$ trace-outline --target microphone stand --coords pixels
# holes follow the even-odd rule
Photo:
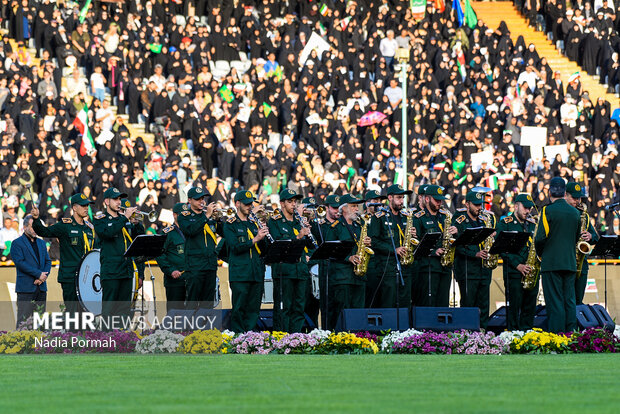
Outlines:
[[[391,216],[391,220],[388,226],[388,231],[393,249],[396,263],[396,275],[395,273],[396,281],[396,304],[397,312],[396,316],[397,320],[397,330],[400,330],[400,316],[399,299],[400,285],[404,286],[404,280],[402,274],[402,268],[400,260],[396,251],[396,246],[395,242],[394,233],[392,227],[395,218],[390,208],[389,212]]]

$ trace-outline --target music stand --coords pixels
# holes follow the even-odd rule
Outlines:
[[[513,254],[518,254],[526,245],[530,237],[530,233],[526,232],[510,231],[502,231],[497,236],[492,246],[489,251],[490,254],[500,254],[504,253]],[[510,306],[510,284],[508,278],[506,281],[506,318],[507,324],[509,324]]]
[[[416,260],[420,258],[434,256],[433,251],[436,248],[437,244],[442,237],[442,233],[438,232],[425,233],[420,242],[414,252],[414,257]],[[431,267],[429,263],[428,270],[428,290],[429,302],[432,295],[431,288]],[[429,307],[433,305],[429,303]]]
[[[605,309],[607,309],[607,257],[616,257],[620,256],[620,240],[617,235],[602,235],[599,240],[594,247],[590,255],[591,256],[598,256],[604,258],[604,287],[605,305]]]
[[[463,246],[478,245],[487,239],[495,230],[494,228],[480,227],[476,227],[474,228],[469,228],[465,229],[461,235],[456,239],[453,245],[454,247]],[[468,293],[467,291],[468,279],[468,260],[469,259],[465,258],[465,292],[466,298]]]
[[[310,260],[334,260],[343,261],[347,256],[351,255],[356,244],[352,241],[324,241],[313,253]],[[325,293],[326,297],[324,301],[325,307],[325,316],[324,318],[326,326],[329,322],[328,314],[329,302],[328,297],[329,287],[329,265],[328,263],[326,274]]]
[[[124,253],[124,257],[131,258],[135,261],[146,261],[151,277],[150,277],[153,287],[153,291],[154,313],[157,314],[156,295],[154,283],[155,278],[152,271],[150,264],[146,259],[153,259],[162,255],[164,251],[164,246],[167,236],[166,234],[158,235],[147,235],[143,234],[135,237],[130,245]],[[144,290],[143,288],[141,303],[141,315],[143,318],[144,312]],[[137,295],[137,290],[133,292]]]

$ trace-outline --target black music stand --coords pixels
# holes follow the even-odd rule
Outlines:
[[[150,263],[146,259],[153,259],[162,255],[164,250],[164,246],[167,236],[166,234],[158,235],[147,235],[143,234],[135,237],[130,245],[124,254],[124,257],[131,258],[134,262],[146,261],[151,276],[150,279],[153,285],[153,295],[154,309],[155,317],[157,314],[156,295],[154,283],[155,278],[152,271]],[[143,318],[144,313],[144,289],[142,294],[140,314]],[[137,294],[136,290],[133,294]]]
[[[455,248],[459,246],[463,246],[478,245],[487,239],[495,230],[494,228],[480,227],[473,228],[469,228],[465,229],[463,233],[456,239],[453,245]],[[465,284],[466,290],[465,294],[467,297],[468,273],[468,260],[466,257],[465,262]]]
[[[439,232],[425,233],[414,252],[414,256],[415,260],[425,257],[429,257],[434,256],[433,250],[437,247],[437,244],[442,237],[442,233]],[[429,264],[428,269],[428,286],[429,306],[433,306],[430,304],[432,295],[431,288],[431,267]]]
[[[510,231],[502,231],[497,236],[492,246],[489,251],[490,254],[503,254],[501,253],[515,254],[519,253],[526,245],[530,237],[530,233],[526,232]],[[509,280],[506,280],[506,319],[507,325],[509,324],[510,306],[510,295]]]
[[[347,256],[351,255],[356,244],[352,241],[324,241],[313,253],[309,260],[331,260],[344,261]],[[326,325],[329,323],[328,312],[329,295],[328,297],[329,287],[329,264],[328,264],[326,273],[325,292],[326,297],[324,301],[325,307],[324,311],[325,315],[324,319]]]
[[[616,235],[602,235],[599,240],[594,247],[590,255],[591,256],[598,256],[604,258],[604,291],[605,309],[607,309],[607,257],[613,257],[617,258],[620,254],[620,238]]]

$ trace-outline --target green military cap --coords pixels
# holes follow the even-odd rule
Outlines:
[[[426,191],[429,186],[428,184],[423,184],[419,186],[417,192],[418,195],[426,195]]]
[[[483,204],[484,200],[484,193],[480,192],[470,191],[466,194],[466,201],[470,202],[476,205],[480,205]]]
[[[529,208],[533,207],[534,203],[532,198],[530,194],[525,193],[521,193],[516,196],[515,201],[516,202],[520,202],[524,207]]]
[[[94,204],[94,202],[88,199],[84,194],[80,193],[73,195],[70,199],[70,204],[72,205],[77,204],[83,206],[89,205],[90,204]]]
[[[132,207],[131,203],[128,199],[124,198],[122,200],[121,198],[121,203],[120,207],[125,209],[128,208]]]
[[[560,177],[555,177],[551,179],[550,183],[550,187],[549,191],[551,196],[556,197],[562,197],[565,195],[566,189],[566,183],[564,179]]]
[[[412,193],[412,191],[406,190],[399,184],[394,184],[387,188],[387,195],[407,195]]]
[[[187,211],[187,205],[188,204],[179,202],[180,203],[176,203],[173,208],[173,213],[180,214],[184,211]]]
[[[301,204],[307,205],[310,206],[315,206],[317,205],[316,198],[312,197],[307,197],[303,199],[302,198]]]
[[[364,200],[357,198],[350,194],[346,194],[341,197],[340,198],[340,203],[341,205],[348,204],[359,204],[363,202]]]
[[[575,182],[570,182],[566,184],[566,192],[570,194],[573,198],[578,199],[586,197],[585,190],[581,185]]]
[[[236,202],[238,201],[246,205],[249,205],[256,201],[255,197],[251,191],[240,191],[235,194],[234,201]]]
[[[279,194],[280,200],[283,201],[293,199],[301,199],[304,197],[303,196],[296,193],[296,192],[289,189],[283,189]]]
[[[128,197],[126,193],[121,193],[117,188],[113,187],[107,189],[104,193],[104,199],[109,199],[124,198]]]
[[[340,207],[341,203],[341,197],[337,195],[330,195],[326,197],[325,201],[325,205],[336,208]]]
[[[437,200],[445,200],[446,198],[445,191],[443,187],[436,185],[426,185],[424,189],[424,193],[422,194],[430,196]]]
[[[202,187],[194,187],[190,188],[187,194],[190,199],[198,200],[203,198],[209,195],[209,193],[201,188]]]
[[[372,199],[385,199],[386,197],[381,195],[378,191],[372,190],[370,190],[366,192],[364,198],[365,201],[368,201]]]

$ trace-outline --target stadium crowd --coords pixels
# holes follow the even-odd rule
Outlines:
[[[275,203],[282,187],[322,199],[330,193],[360,195],[368,189],[380,190],[405,179],[399,169],[407,156],[407,187],[434,182],[445,187],[449,195],[447,206],[453,211],[463,204],[467,190],[477,185],[493,188],[490,209],[499,217],[511,211],[516,193],[529,192],[539,207],[547,203],[550,180],[557,175],[586,186],[590,197],[588,208],[599,234],[620,234],[620,222],[603,208],[619,198],[620,170],[618,163],[619,121],[611,116],[618,102],[592,101],[575,75],[566,86],[532,44],[527,46],[520,35],[514,44],[505,23],[494,29],[480,20],[461,25],[450,3],[428,1],[425,17],[416,20],[406,0],[301,0],[95,1],[85,9],[84,4],[64,1],[3,0],[1,6],[2,28],[9,32],[0,43],[0,180],[2,187],[3,228],[0,232],[0,250],[20,233],[19,220],[30,207],[29,183],[38,199],[42,217],[51,223],[66,215],[69,197],[79,191],[96,201],[95,211],[101,207],[105,189],[114,185],[145,211],[171,209],[193,184],[209,188],[212,200],[228,206],[239,188],[252,190],[262,203]],[[522,127],[547,127],[547,144],[566,148],[550,158],[521,145]],[[398,73],[402,56],[407,62],[407,120],[404,126],[401,111],[403,96]],[[155,135],[153,141],[133,132],[138,122]],[[86,121],[93,141],[80,133],[78,118]],[[407,128],[407,154],[401,154],[402,128]],[[481,161],[478,152],[490,151],[492,156]],[[158,231],[159,221],[149,230]]]

